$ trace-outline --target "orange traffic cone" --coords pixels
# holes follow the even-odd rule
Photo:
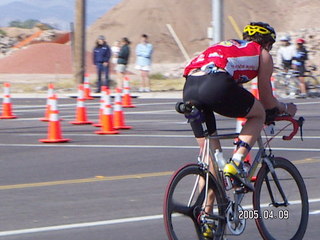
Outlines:
[[[126,77],[124,77],[123,87],[124,85],[123,91],[122,106],[125,108],[132,108],[136,107],[136,106],[132,104],[132,99],[130,94],[130,90],[129,79],[126,75]]]
[[[124,114],[122,110],[121,93],[121,89],[117,88],[116,91],[114,107],[114,128],[117,129],[129,129],[133,128],[131,126],[127,126],[125,125],[125,121]]]
[[[40,142],[47,143],[54,143],[67,142],[71,140],[69,139],[62,138],[61,131],[60,122],[58,114],[59,112],[57,106],[57,99],[56,95],[53,95],[51,98],[51,107],[49,119],[48,134],[48,138],[46,139],[39,139]]]
[[[111,107],[110,93],[109,89],[105,89],[105,96],[104,100],[102,117],[101,122],[101,130],[99,131],[95,131],[96,134],[118,134],[119,132],[114,129],[113,122],[112,105]]]
[[[251,82],[251,92],[255,97],[255,98],[259,99],[258,85],[257,78],[254,78]]]
[[[77,106],[76,111],[76,119],[77,120],[69,122],[72,124],[79,125],[89,124],[92,124],[92,122],[87,120],[87,117],[86,108],[84,104],[84,88],[82,84],[80,84],[78,90]]]
[[[105,104],[110,105],[111,105],[110,96],[108,95],[107,97],[107,89],[109,89],[105,86],[102,86],[101,89],[100,105],[99,110],[99,122],[95,124],[92,125],[96,127],[101,127],[102,125],[103,112],[104,106]]]
[[[47,98],[46,109],[44,118],[40,118],[41,121],[49,121],[49,118],[51,106],[51,99],[54,94],[54,86],[51,82],[48,86],[48,94]]]
[[[242,127],[245,123],[247,119],[245,118],[237,118],[236,127],[236,132],[239,133],[241,132],[242,128]]]
[[[10,96],[10,83],[4,83],[4,92],[2,108],[2,116],[1,114],[0,119],[13,119],[18,117],[14,115],[12,113],[12,106]]]
[[[89,80],[89,74],[86,73],[84,77],[84,99],[86,100],[90,100],[95,99],[91,96],[91,92]]]
[[[272,75],[271,79],[272,91],[273,94],[276,98],[280,96],[277,95],[277,92],[275,86],[275,79]]]

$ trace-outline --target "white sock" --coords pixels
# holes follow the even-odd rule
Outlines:
[[[243,154],[235,153],[232,158],[232,159],[235,163],[238,167],[240,163],[244,157],[244,155]]]

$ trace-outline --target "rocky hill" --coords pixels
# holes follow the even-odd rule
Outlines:
[[[142,33],[150,34],[150,41],[155,45],[154,62],[175,62],[184,61],[183,57],[166,26],[167,23],[171,24],[187,51],[191,57],[197,52],[201,51],[207,47],[210,41],[207,37],[207,29],[210,25],[211,21],[211,0],[139,0],[123,0],[89,27],[87,34],[87,45],[89,52],[94,44],[96,37],[101,34],[105,35],[110,45],[111,44],[122,37],[128,37],[132,42],[132,49],[139,42],[139,38]],[[224,26],[225,38],[237,38],[238,36],[234,28],[230,22],[228,16],[232,16],[241,30],[249,21],[264,21],[270,23],[279,32],[278,36],[282,34],[289,33],[296,36],[305,37],[308,41],[310,35],[319,35],[319,16],[320,0],[290,0],[286,1],[280,0],[224,0]],[[134,62],[134,55],[130,60]]]

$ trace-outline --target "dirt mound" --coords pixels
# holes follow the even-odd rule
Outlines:
[[[129,38],[132,42],[131,48],[134,50],[135,45],[139,42],[140,35],[143,33],[150,35],[150,39],[155,48],[154,57],[154,62],[180,62],[184,60],[183,56],[175,43],[166,26],[167,23],[171,24],[191,57],[197,52],[201,51],[207,47],[210,41],[207,38],[207,29],[210,25],[211,21],[211,0],[204,0],[200,1],[188,0],[124,0],[99,19],[88,29],[87,40],[87,45],[89,52],[93,47],[96,37],[101,34],[105,35],[109,44],[125,36]],[[274,26],[277,32],[290,32],[305,28],[309,29],[318,27],[319,17],[319,0],[291,0],[290,2],[281,0],[262,0],[258,1],[254,0],[224,0],[224,26],[225,38],[239,38],[231,23],[228,16],[232,16],[241,30],[249,21],[264,21],[269,23]],[[134,54],[132,54],[130,62],[134,62]]]
[[[66,45],[53,43],[42,43],[38,44],[31,45],[23,49],[19,50],[4,58],[0,59],[0,73],[30,74],[72,74],[73,69],[72,62],[72,58],[71,49],[70,45]],[[91,53],[87,52],[86,57],[87,72],[91,73],[95,72],[95,67],[92,63],[92,57]]]

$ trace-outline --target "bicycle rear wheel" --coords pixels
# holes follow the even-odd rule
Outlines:
[[[317,77],[310,75],[305,75],[304,77],[305,83],[306,83],[308,88],[311,89],[319,88],[320,84],[319,79]]]
[[[202,236],[201,229],[200,216],[202,212],[205,199],[205,190],[199,183],[200,179],[204,180],[206,175],[199,165],[192,164],[185,166],[176,172],[173,176],[167,187],[164,202],[163,214],[164,216],[164,223],[169,240],[192,240],[196,239],[207,240]],[[225,200],[223,192],[213,176],[210,173],[208,183],[209,190],[215,194],[215,199],[213,203],[213,211],[208,214],[208,218],[213,222],[212,226],[214,226],[213,237],[212,239],[217,240],[223,239],[223,235],[225,227],[225,207],[224,200]]]
[[[259,218],[255,220],[260,233],[263,239],[272,240],[276,239],[277,240],[299,240],[303,238],[307,227],[309,212],[309,208],[307,191],[302,177],[297,169],[289,160],[280,157],[276,157],[272,160],[273,165],[278,181],[275,180],[266,164],[263,164],[257,175],[257,179],[255,185],[255,190],[253,194],[253,205],[255,210],[258,210]],[[281,189],[283,190],[284,198],[281,194]],[[276,186],[277,182],[279,183],[280,187]]]

